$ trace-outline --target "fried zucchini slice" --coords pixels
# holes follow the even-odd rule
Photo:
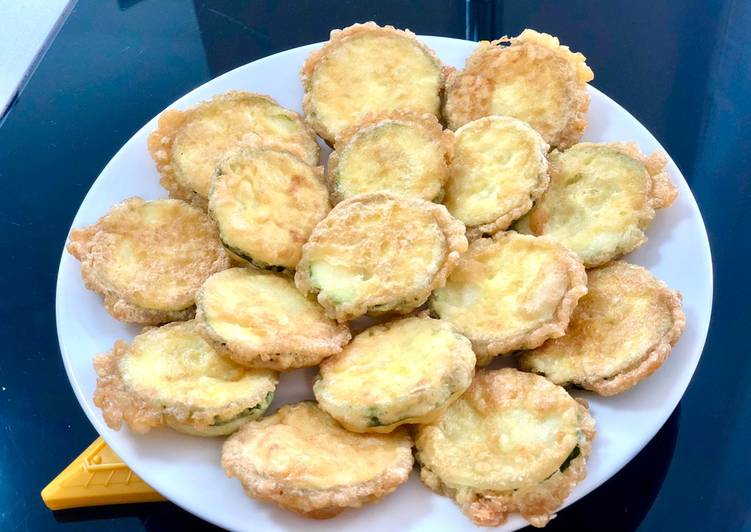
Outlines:
[[[450,168],[450,177],[444,202],[450,213],[467,225],[469,238],[474,238],[506,229],[515,220],[529,211],[535,201],[547,188],[549,183],[547,155],[549,146],[538,133],[527,124],[512,117],[490,116],[466,124],[457,130],[453,157]]]
[[[134,338],[130,345],[121,341],[116,342],[113,350],[93,359],[98,378],[93,398],[95,405],[99,407],[108,426],[118,431],[124,420],[134,432],[144,433],[157,426],[167,425],[178,431],[200,436],[217,436],[229,434],[245,423],[261,416],[272,401],[277,381],[277,373],[267,369],[250,369],[242,367],[223,356],[199,334],[195,321],[173,323],[157,328],[148,329]]]
[[[319,163],[320,153],[315,134],[297,113],[282,107],[273,99],[264,95],[232,90],[186,110],[169,109],[160,115],[158,127],[148,138],[148,149],[161,175],[161,184],[173,197],[191,202],[205,209],[210,188],[211,179],[217,165],[227,151],[239,144],[260,142],[265,146],[290,152],[314,167]]]
[[[331,145],[343,130],[358,123],[368,114],[399,110],[428,113],[440,118],[440,104],[444,81],[442,64],[433,51],[416,39],[415,35],[407,30],[398,30],[391,26],[380,27],[372,21],[364,24],[356,24],[345,29],[332,31],[330,39],[322,48],[311,53],[302,68],[301,75],[304,91],[303,109],[307,120],[316,132]]]
[[[291,153],[259,147],[243,147],[229,153],[218,165],[209,197],[209,214],[216,220],[221,240],[236,259],[260,268],[280,271],[294,268],[301,256],[302,245],[307,241],[315,225],[326,216],[330,209],[327,190],[322,181],[322,168],[310,166]]]
[[[338,136],[335,147],[328,161],[327,179],[334,203],[361,193],[385,192],[398,196],[416,197],[430,201],[438,200],[443,196],[444,186],[449,174],[448,166],[453,142],[453,133],[449,130],[444,130],[432,114],[419,115],[399,111],[369,117]]]
[[[196,291],[209,276],[230,266],[230,259],[220,242],[215,224],[204,213],[182,201],[171,199],[145,201],[140,198],[131,198],[113,206],[109,212],[94,225],[71,231],[67,250],[80,261],[82,277],[87,288],[104,296],[104,306],[112,316],[120,321],[151,325],[192,318],[194,313],[194,299]]]
[[[586,86],[594,77],[582,53],[572,53],[568,47],[560,45],[558,38],[526,28],[518,37],[510,38],[505,36],[493,42],[482,41],[468,58],[463,71],[454,72],[447,78],[444,114],[450,128],[454,130],[475,119],[491,115],[512,116],[529,123],[552,146],[563,150],[579,141],[587,124],[585,115],[590,101]]]
[[[449,407],[438,421],[416,427],[415,441],[421,479],[430,489],[454,499],[463,511],[477,526],[500,526],[511,512],[519,512],[534,527],[544,527],[573,489],[586,475],[586,466],[595,432],[595,423],[584,402],[575,400],[562,388],[541,377],[509,368],[497,370],[479,370],[466,393]]]
[[[595,267],[606,263],[637,248],[647,240],[644,230],[649,226],[655,215],[655,209],[668,207],[674,200],[678,192],[665,173],[666,158],[659,151],[646,158],[634,143],[581,143],[564,152],[553,152],[550,157],[551,185],[527,215],[518,221],[515,227],[521,233],[550,236],[578,254],[586,267]]]
[[[565,385],[572,384],[608,396],[623,392],[654,373],[665,361],[685,328],[685,317],[679,293],[669,288],[643,268],[619,260],[588,272],[588,294],[582,298],[574,312],[565,336],[547,342],[535,350],[526,352],[518,361],[521,369],[543,375],[556,384]]]
[[[402,424],[427,423],[433,421],[468,388],[473,377],[476,359],[469,340],[456,332],[449,322],[422,317],[410,317],[369,328],[361,333],[340,353],[321,363],[319,378],[314,382],[313,391],[321,407],[346,428],[356,432],[390,432]]]
[[[314,230],[309,241],[303,247],[303,253],[295,275],[295,283],[302,292],[317,294],[317,300],[326,310],[329,316],[341,322],[366,314],[380,314],[388,312],[406,313],[423,304],[433,290],[445,284],[446,277],[459,261],[460,254],[467,249],[464,225],[449,215],[444,206],[413,198],[399,198],[383,193],[359,195],[339,203]]]
[[[471,339],[480,366],[489,363],[494,356],[539,346],[547,339],[559,337],[564,334],[572,312],[581,296],[586,295],[586,274],[583,266],[575,255],[553,240],[508,232],[497,234],[494,239],[484,238],[473,241],[455,269],[449,276],[445,286],[435,291],[430,302],[431,311],[436,315],[453,323],[459,332]]]
[[[317,365],[326,357],[340,352],[351,338],[349,330],[345,325],[340,325],[326,316],[322,307],[299,292],[290,278],[277,274],[262,272],[248,268],[232,268],[214,275],[205,282],[197,294],[197,319],[208,337],[226,347],[229,357],[242,365],[283,370]]]
[[[332,518],[348,507],[359,507],[366,503],[377,501],[406,481],[413,465],[412,440],[404,428],[389,434],[357,434],[347,431],[313,402],[302,402],[295,404],[282,406],[275,414],[247,424],[224,442],[221,461],[228,476],[237,477],[250,497],[271,502],[307,517],[321,519]]]

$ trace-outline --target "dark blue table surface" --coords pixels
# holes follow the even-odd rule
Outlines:
[[[0,524],[1,530],[132,530],[209,526],[169,503],[49,512],[39,498],[40,489],[97,436],[73,396],[59,355],[54,322],[54,289],[59,258],[71,221],[85,193],[109,159],[142,124],[190,89],[236,66],[285,49],[326,39],[330,29],[372,19],[425,34],[478,38],[514,35],[526,26],[555,34],[574,50],[584,52],[596,76],[594,84],[625,107],[653,132],[681,168],[700,205],[710,236],[714,260],[715,293],[712,323],[704,354],[686,395],[663,429],[633,461],[605,485],[558,515],[548,528],[588,530],[728,530],[751,529],[751,361],[745,335],[751,327],[749,272],[751,268],[751,151],[746,131],[751,125],[751,2],[740,0],[686,2],[682,0],[471,2],[457,0],[356,2],[347,0],[254,2],[153,0],[81,0],[74,8],[0,125],[0,179],[9,193],[0,213],[0,249],[4,263],[0,277]]]

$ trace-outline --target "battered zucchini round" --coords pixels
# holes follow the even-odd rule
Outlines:
[[[317,165],[319,161],[319,147],[314,133],[298,114],[278,105],[276,101],[265,95],[236,91],[230,91],[183,111],[174,109],[167,110],[160,116],[158,128],[149,136],[148,147],[161,175],[161,184],[173,197],[191,202],[205,209],[212,177],[216,167],[227,151],[239,144],[260,142],[265,146],[291,152],[310,165]]]
[[[508,232],[498,234],[492,239],[484,238],[473,241],[444,286],[434,292],[430,302],[431,309],[434,314],[453,323],[459,332],[471,339],[480,366],[489,363],[494,356],[539,346],[547,339],[559,337],[564,334],[572,312],[581,296],[587,293],[585,269],[575,255],[553,240]]]
[[[557,38],[547,34],[525,29],[517,38],[504,37],[494,42],[481,41],[467,60],[463,71],[452,73],[447,80],[444,114],[451,129],[456,129],[473,120],[487,115],[508,115],[527,122],[552,146],[564,149],[579,141],[586,126],[585,114],[589,106],[587,83],[594,78],[581,53],[572,53],[567,46],[562,46]]]
[[[290,278],[277,274],[262,272],[248,268],[232,268],[214,275],[205,282],[197,296],[197,319],[208,337],[226,347],[230,358],[243,365],[281,370],[317,365],[326,357],[340,352],[351,338],[349,329],[325,316],[323,308],[300,293]]]
[[[109,212],[94,225],[71,231],[67,250],[81,262],[81,272],[86,287],[104,296],[104,306],[111,315],[121,321],[151,325],[192,318],[194,311],[194,295],[201,285],[211,274],[230,267],[230,259],[219,240],[215,224],[201,211],[181,201],[173,199],[146,201],[140,198],[131,198],[113,206]]]
[[[431,201],[440,199],[443,194],[443,188],[449,174],[448,166],[453,142],[453,132],[443,129],[434,115],[427,114],[420,116],[413,113],[394,112],[369,117],[338,136],[335,147],[328,161],[327,180],[335,202],[363,193],[387,192],[397,196],[415,197]]]
[[[586,476],[586,463],[595,433],[594,422],[585,404],[574,399],[562,388],[539,376],[507,368],[493,371],[480,370],[465,394],[450,406],[439,420],[432,424],[417,426],[415,439],[416,457],[421,467],[421,479],[431,489],[455,500],[465,514],[476,524],[482,526],[497,526],[505,522],[509,513],[518,512],[535,527],[545,526],[573,489]]]
[[[366,314],[393,312],[406,313],[423,304],[433,290],[445,284],[446,277],[458,262],[460,255],[468,247],[463,224],[451,217],[443,206],[413,198],[399,198],[383,193],[359,195],[339,203],[314,230],[309,241],[303,247],[303,253],[295,275],[295,284],[304,293],[314,293],[329,316],[341,322]]]
[[[473,377],[476,359],[468,339],[456,332],[449,322],[427,318],[411,317],[370,328],[362,332],[339,354],[328,359],[321,364],[319,378],[314,382],[313,391],[321,407],[345,427],[356,432],[390,432],[400,425],[432,422],[467,389]]]
[[[130,345],[118,340],[112,351],[93,359],[98,378],[93,401],[100,408],[107,425],[118,431],[124,420],[134,432],[145,433],[153,427],[167,425],[182,432],[200,436],[216,436],[229,434],[245,422],[261,417],[271,402],[277,381],[277,373],[266,369],[248,369],[238,365],[220,354],[199,334],[195,321],[174,323],[147,330],[134,338]]]
[[[581,299],[572,316],[571,322],[565,336],[545,343],[537,349],[526,353],[519,360],[521,369],[543,375],[556,384],[573,384],[607,396],[623,392],[655,372],[665,361],[685,328],[685,315],[682,308],[680,294],[670,289],[643,268],[620,261],[616,261],[606,266],[588,271],[588,294]]]
[[[291,153],[256,147],[243,147],[229,153],[218,165],[209,197],[209,214],[217,221],[221,240],[235,258],[260,268],[278,271],[294,268],[300,258],[302,246],[308,239],[315,225],[326,216],[330,209],[327,190],[321,179],[321,167],[312,167]]]
[[[357,434],[347,431],[311,401],[283,406],[274,414],[261,420],[249,423],[227,440],[222,448],[222,464],[227,474],[238,478],[250,497],[272,502],[284,508],[306,516],[321,519],[333,517],[348,507],[359,507],[368,502],[374,502],[391,492],[407,480],[413,464],[411,439],[404,428],[389,434]]]
[[[330,39],[322,48],[312,53],[303,66],[301,74],[304,91],[303,109],[307,120],[319,135],[332,145],[341,131],[359,122],[368,114],[400,110],[431,114],[440,118],[440,103],[444,82],[442,64],[433,51],[416,39],[413,33],[396,29],[391,26],[381,27],[373,22],[356,24],[345,29],[332,31]]]
[[[457,130],[449,181],[444,202],[450,213],[467,225],[470,238],[474,238],[506,229],[512,222],[529,211],[535,201],[546,189],[549,183],[547,155],[549,147],[538,133],[527,124],[511,117],[491,116],[470,122]]]
[[[678,194],[664,170],[666,161],[662,154],[656,152],[647,159],[634,144],[607,144],[581,143],[564,152],[554,152],[550,157],[551,185],[527,215],[517,222],[516,229],[523,233],[550,236],[578,254],[586,267],[599,266],[635,249],[647,240],[644,231],[655,217],[655,209],[668,207]]]

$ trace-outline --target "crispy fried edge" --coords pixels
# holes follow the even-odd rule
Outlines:
[[[313,519],[326,519],[334,517],[348,507],[357,508],[364,504],[377,501],[393,491],[407,480],[414,463],[411,438],[405,430],[405,448],[397,463],[386,469],[383,474],[367,482],[354,485],[325,489],[298,488],[291,482],[285,482],[265,477],[244,462],[238,448],[244,443],[236,441],[254,429],[254,423],[249,423],[231,437],[226,440],[222,449],[221,463],[227,475],[238,479],[249,497],[277,504],[283,508]]]
[[[475,241],[477,245],[491,245],[507,235],[512,234],[526,238],[542,238],[544,242],[558,249],[559,256],[567,266],[569,287],[563,296],[555,311],[553,319],[530,332],[520,333],[507,339],[499,340],[490,335],[469,336],[477,357],[477,365],[482,366],[489,364],[495,356],[507,354],[520,349],[532,349],[540,345],[550,338],[557,338],[564,335],[573,312],[578,303],[579,299],[587,293],[587,278],[585,269],[577,255],[549,237],[537,237],[511,232],[502,232],[495,235],[484,244],[479,240]]]
[[[645,243],[648,239],[645,232],[653,220],[656,214],[655,210],[669,207],[677,197],[677,189],[671,181],[666,170],[667,159],[662,152],[656,151],[647,156],[642,153],[635,142],[618,142],[606,143],[586,142],[577,144],[577,146],[593,146],[610,148],[639,162],[644,166],[651,181],[651,186],[645,207],[639,213],[639,220],[637,227],[640,233],[639,237],[624,241],[622,245],[617,248],[614,253],[601,251],[588,260],[583,260],[586,268],[593,268],[605,265],[609,262],[633,251]],[[555,174],[557,165],[551,160],[551,175]]]
[[[343,427],[352,432],[366,434],[387,434],[392,432],[401,426],[406,425],[420,425],[433,423],[438,420],[452,403],[459,399],[465,390],[461,390],[455,392],[433,409],[423,415],[405,418],[386,425],[372,426],[362,423],[352,423],[342,417],[335,418]],[[352,416],[353,420],[356,416]]]
[[[250,156],[245,152],[254,150],[261,151],[269,151],[291,156],[311,169],[314,178],[326,187],[323,176],[324,166],[311,166],[294,153],[283,149],[278,149],[263,142],[260,137],[248,141],[229,150],[219,162],[213,176],[207,206],[207,214],[216,225],[219,237],[228,255],[237,265],[250,266],[260,271],[267,271],[276,273],[291,274],[295,269],[276,264],[268,264],[254,258],[247,252],[231,246],[224,241],[220,225],[214,214],[210,199],[214,193],[214,181],[221,175],[221,168],[230,158]],[[330,208],[330,197],[328,203]]]
[[[173,311],[158,310],[145,308],[128,301],[128,294],[122,294],[110,288],[100,280],[93,268],[91,257],[95,253],[91,244],[94,237],[101,229],[102,219],[118,208],[125,208],[132,202],[148,202],[138,197],[132,197],[113,205],[106,215],[99,219],[96,223],[86,227],[71,230],[66,250],[80,262],[81,274],[86,288],[104,297],[103,305],[110,315],[119,321],[144,325],[159,325],[175,321],[184,321],[192,319],[195,314],[195,306]],[[228,268],[231,264],[231,259],[221,246],[220,254],[211,269],[214,272]],[[215,223],[206,217],[209,223]]]
[[[312,86],[312,78],[318,66],[323,58],[351,38],[363,33],[378,33],[386,35],[397,35],[411,40],[436,63],[437,68],[441,70],[441,85],[439,89],[439,95],[442,101],[447,71],[434,51],[417,38],[415,34],[408,29],[400,30],[391,25],[381,26],[372,21],[364,23],[357,23],[343,29],[331,30],[330,39],[321,48],[311,52],[302,67],[300,73],[302,83],[304,90],[303,111],[307,121],[318,134],[330,145],[335,141],[335,134],[329,130],[319,119],[310,117],[313,107],[311,92]]]
[[[533,527],[543,527],[555,516],[555,512],[570,494],[576,485],[586,477],[586,462],[591,453],[592,442],[596,434],[594,418],[590,414],[587,402],[581,399],[573,399],[577,402],[579,427],[583,437],[578,444],[580,454],[570,462],[565,471],[556,471],[552,476],[533,486],[505,492],[494,492],[490,490],[457,489],[444,484],[440,477],[421,462],[419,448],[416,452],[417,460],[420,465],[420,477],[423,483],[432,490],[454,500],[469,519],[478,526],[499,526],[507,520],[509,513],[518,511]]]
[[[326,405],[327,401],[320,399],[318,391],[319,385],[323,380],[323,369],[334,361],[330,358],[322,363],[319,372],[313,383],[313,391],[320,408],[329,414],[348,430],[359,433],[390,433],[401,425],[414,424],[427,424],[435,421],[442,416],[443,412],[464,393],[470,385],[474,375],[475,363],[471,366],[466,386],[456,388],[457,383],[454,378],[449,384],[455,388],[446,398],[442,400],[433,408],[421,415],[410,416],[386,425],[371,426],[368,424],[366,410],[370,407],[364,406],[359,408],[349,416],[336,416],[334,412],[327,410]],[[423,390],[418,390],[408,396],[412,407],[421,406],[429,395]],[[431,318],[427,312],[421,312],[413,316],[422,319],[429,319],[446,323],[454,333],[458,334],[468,342],[471,351],[471,342],[463,335],[447,320]],[[385,323],[373,325],[366,330],[377,328],[386,330],[391,325],[402,320],[396,320]],[[446,386],[445,377],[440,384]],[[454,372],[447,372],[446,375],[450,375]],[[410,316],[402,318],[407,320]]]
[[[412,208],[429,211],[442,231],[446,242],[446,250],[443,263],[434,275],[432,280],[424,290],[415,292],[415,297],[410,296],[405,304],[389,309],[388,312],[405,314],[424,303],[433,291],[445,285],[448,276],[458,263],[460,257],[467,249],[468,244],[465,234],[465,225],[449,214],[445,206],[414,198],[401,198],[385,193],[373,193],[354,196],[337,204],[327,216],[344,217],[350,208],[357,209],[359,205],[390,200],[399,203],[408,203]],[[310,280],[308,259],[305,252],[314,247],[321,239],[321,232],[328,232],[323,226],[322,221],[314,230],[309,240],[303,247],[302,257],[295,272],[295,284],[304,294],[317,293]],[[328,316],[341,323],[366,314],[369,307],[368,301],[364,300],[358,304],[331,305],[317,296],[317,300],[326,310]]]
[[[472,120],[462,121],[466,117],[471,117],[478,113],[470,112],[476,106],[474,102],[489,100],[491,88],[485,83],[471,94],[456,96],[460,92],[459,81],[463,75],[472,75],[476,72],[489,71],[487,63],[503,56],[506,45],[515,46],[533,45],[545,47],[567,62],[574,69],[579,85],[576,98],[572,103],[574,109],[567,122],[548,143],[564,150],[579,141],[587,125],[586,114],[591,101],[585,85],[594,78],[593,72],[586,64],[586,57],[578,52],[571,52],[569,46],[561,45],[558,38],[548,34],[526,29],[519,36],[510,38],[506,36],[494,41],[481,41],[468,58],[463,71],[452,71],[447,78],[443,113],[451,129],[455,129]],[[490,114],[480,110],[479,115],[484,116]]]
[[[215,331],[209,324],[202,305],[205,289],[205,283],[197,293],[196,300],[197,304],[196,319],[199,331],[203,337],[218,349],[223,350],[227,356],[237,363],[248,367],[273,369],[278,371],[318,365],[322,360],[341,351],[351,338],[351,333],[346,324],[332,323],[337,329],[337,333],[329,338],[317,338],[291,337],[287,335],[273,337],[262,349],[251,349],[241,342],[227,340]],[[276,275],[271,273],[258,272],[257,275]],[[294,291],[294,283],[290,280]]]
[[[637,363],[630,368],[613,376],[602,378],[595,377],[594,379],[586,378],[565,383],[561,385],[575,384],[604,396],[610,396],[622,393],[653,374],[656,370],[660,368],[670,355],[673,346],[677,343],[685,329],[686,319],[681,303],[682,297],[680,293],[671,289],[661,280],[656,278],[646,268],[621,261],[615,261],[603,267],[609,267],[617,265],[634,270],[640,270],[648,274],[656,283],[655,288],[658,292],[660,297],[666,302],[672,318],[673,323],[669,330],[649,349],[645,353]],[[518,362],[521,368],[525,357],[521,357]]]
[[[658,150],[648,156],[641,152],[638,146],[634,141],[629,142],[620,142],[604,143],[603,145],[608,146],[642,163],[650,176],[652,184],[649,202],[652,208],[656,210],[669,207],[677,197],[678,193],[677,189],[670,179],[666,169],[667,163],[667,158],[665,154]]]
[[[227,436],[235,432],[246,423],[253,421],[262,417],[268,408],[268,404],[266,407],[254,412],[250,415],[241,415],[231,421],[226,422],[216,425],[212,425],[196,429],[194,425],[190,422],[184,423],[176,423],[170,419],[165,419],[165,425],[174,430],[181,433],[193,436],[204,437],[218,437]]]
[[[93,397],[94,404],[101,409],[104,420],[111,429],[120,430],[123,420],[135,433],[147,433],[151,428],[163,425],[192,428],[191,434],[213,436],[222,435],[210,426],[216,416],[221,416],[228,409],[214,408],[192,413],[188,407],[181,405],[165,408],[161,408],[146,400],[128,387],[122,378],[119,368],[119,361],[130,353],[131,345],[119,339],[111,351],[94,357],[93,364],[98,377]],[[259,397],[255,404],[261,403],[268,393],[275,390],[277,378],[275,377],[270,389],[258,391]],[[168,328],[182,326],[190,326],[195,328],[195,323],[176,322],[163,326]],[[153,328],[146,328],[139,334],[144,334]],[[234,430],[232,424],[228,422],[228,428]],[[258,416],[262,415],[264,411],[259,411]]]
[[[440,143],[444,151],[444,162],[447,170],[441,185],[441,191],[436,198],[424,198],[429,201],[439,200],[443,194],[444,188],[449,177],[449,165],[453,156],[454,134],[451,130],[444,130],[436,117],[430,113],[420,114],[409,111],[398,111],[367,114],[360,122],[342,131],[336,138],[334,149],[330,155],[325,178],[333,206],[346,199],[337,188],[336,183],[339,177],[338,168],[341,154],[356,138],[365,133],[388,122],[399,123],[421,129],[427,133],[434,141]]]
[[[547,189],[550,183],[547,154],[550,147],[538,132],[527,123],[509,116],[492,115],[469,122],[457,130],[455,136],[461,135],[461,130],[470,125],[480,121],[497,121],[498,119],[511,120],[513,125],[527,130],[540,143],[542,158],[542,170],[538,177],[537,186],[531,189],[525,202],[501,215],[494,221],[476,226],[467,226],[467,236],[470,241],[486,235],[492,235],[507,228],[517,219],[524,215],[531,209],[535,202]]]
[[[213,97],[184,110],[174,109],[167,109],[160,115],[157,128],[149,135],[147,143],[148,150],[161,176],[160,185],[168,191],[170,197],[186,201],[205,211],[208,207],[208,199],[179,183],[176,176],[172,158],[172,145],[177,135],[186,123],[194,114],[204,106],[224,101],[229,102],[237,101],[247,98],[259,98],[288,111],[296,115],[303,130],[309,135],[312,142],[316,147],[316,159],[320,158],[320,149],[317,144],[315,132],[300,114],[283,107],[275,100],[269,96],[258,93],[233,90]],[[265,139],[263,143],[272,148],[276,145],[272,139]],[[308,157],[302,157],[304,149],[298,155],[305,162]]]

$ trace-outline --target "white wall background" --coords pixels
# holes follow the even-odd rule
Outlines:
[[[74,4],[73,0],[0,0],[0,117],[36,63],[37,56],[45,50],[48,39],[54,37],[60,20]]]

